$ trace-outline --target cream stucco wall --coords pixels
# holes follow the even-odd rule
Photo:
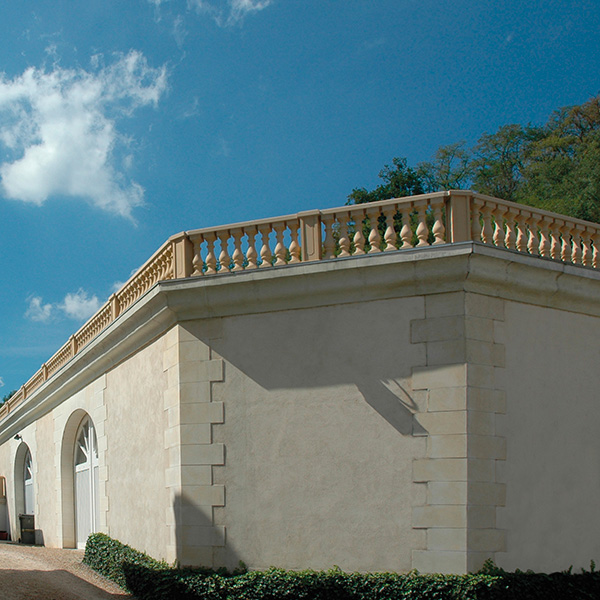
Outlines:
[[[164,556],[168,534],[165,524],[168,502],[165,487],[165,463],[163,441],[165,419],[162,396],[166,379],[162,369],[164,338],[160,338],[111,370],[20,431],[23,442],[12,439],[0,446],[0,469],[8,475],[7,503],[13,539],[18,539],[18,513],[22,512],[15,486],[20,484],[14,474],[16,452],[21,443],[26,443],[32,454],[34,474],[35,517],[38,543],[53,547],[73,547],[74,522],[72,482],[65,486],[65,470],[71,470],[75,431],[86,413],[92,418],[98,439],[100,471],[100,522],[97,528],[158,557]]]
[[[166,377],[163,371],[164,336],[161,337],[109,371],[106,377],[107,443],[108,481],[107,485],[109,498],[108,531],[111,536],[159,558],[165,558],[168,539],[166,520],[169,500],[165,486],[165,460],[163,439],[166,421],[163,403],[163,393],[166,386]]]
[[[39,451],[40,449],[53,448],[54,444],[54,422],[51,415],[46,415],[35,423],[35,447],[32,451],[32,460],[35,452],[34,469],[34,485],[36,517],[36,528],[38,532],[36,536],[36,543],[52,546],[60,546],[60,540],[56,526],[50,525],[55,523],[58,512],[58,498],[55,492],[57,479],[55,465],[55,459],[52,452]]]
[[[590,560],[598,561],[600,554],[600,520],[597,515],[600,504],[600,420],[598,408],[600,389],[600,318],[508,301],[505,307],[506,376],[504,381],[507,405],[506,415],[498,419],[498,431],[506,437],[507,457],[501,476],[506,483],[506,507],[498,510],[498,525],[507,531],[507,552],[497,554],[498,564],[509,569],[562,570],[571,566],[589,568]]]
[[[215,510],[215,520],[227,529],[227,545],[218,559],[232,567],[241,559],[255,569],[275,565],[296,568],[330,568],[334,563],[347,570],[410,570],[412,548],[423,546],[424,532],[412,530],[411,511],[417,489],[412,480],[412,460],[425,454],[426,441],[412,415],[420,409],[410,384],[412,367],[425,365],[425,345],[410,343],[410,321],[424,316],[424,297],[418,297],[221,319],[220,332],[205,340],[224,362],[224,382],[214,384],[213,399],[225,403],[225,423],[215,428],[215,436],[226,445],[226,465],[214,469],[216,481],[226,486],[226,506]],[[202,340],[204,322],[185,325]]]

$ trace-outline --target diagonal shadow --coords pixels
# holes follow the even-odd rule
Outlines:
[[[424,345],[411,343],[410,326],[411,317],[420,317],[417,303],[407,302],[405,314],[398,314],[398,304],[388,301],[377,301],[364,306],[341,306],[234,317],[222,320],[220,336],[211,337],[201,322],[185,324],[190,333],[207,344],[217,354],[266,391],[294,392],[319,388],[326,390],[339,389],[341,396],[358,395],[403,436],[422,435],[426,433],[413,416],[420,411],[409,388],[413,367],[425,364]]]

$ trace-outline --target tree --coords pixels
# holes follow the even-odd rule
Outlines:
[[[553,113],[538,139],[533,141],[529,150],[529,159],[525,174],[525,183],[522,201],[550,210],[578,218],[600,222],[600,97],[596,96],[580,106],[562,108]]]
[[[483,134],[475,148],[474,173],[473,187],[478,192],[513,201],[518,201],[523,179],[523,172],[526,164],[528,147],[532,139],[539,135],[538,131],[534,128],[526,128],[516,124],[502,126],[495,134]]]
[[[466,142],[463,141],[441,147],[436,151],[433,161],[419,163],[418,172],[425,184],[426,191],[431,192],[454,189],[464,189],[469,187],[474,173],[474,167],[472,159],[472,153],[466,146]]]
[[[600,223],[600,94],[581,105],[561,108],[555,111],[544,126],[511,124],[502,126],[495,133],[484,133],[472,150],[463,141],[438,148],[431,161],[422,163],[415,169],[409,166],[405,158],[394,158],[392,166],[386,165],[379,175],[384,182],[371,191],[356,187],[348,197],[348,204],[356,204],[441,190],[470,188],[477,192],[546,209],[575,217]]]
[[[417,171],[407,166],[407,159],[395,157],[392,162],[393,166],[387,165],[380,171],[379,176],[385,183],[381,184],[372,191],[368,191],[364,188],[355,188],[349,195],[346,204],[359,204],[393,198],[409,196],[424,193],[425,189],[423,180]]]

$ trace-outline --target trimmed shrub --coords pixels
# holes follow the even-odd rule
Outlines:
[[[136,565],[154,571],[168,568],[168,564],[157,560],[101,533],[94,533],[87,538],[83,562],[123,588],[127,588],[124,565]]]
[[[425,575],[414,571],[408,574],[388,573],[346,573],[337,568],[326,571],[289,571],[273,568],[266,571],[247,571],[243,569],[230,573],[223,569],[191,568],[178,569],[152,558],[102,534],[92,534],[87,541],[84,562],[142,600],[411,600],[590,600],[600,598],[600,573],[595,571],[593,563],[590,571],[574,574],[569,571],[549,574],[523,572],[507,573],[488,561],[480,573],[464,575]]]

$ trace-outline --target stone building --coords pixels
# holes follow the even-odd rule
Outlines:
[[[600,322],[599,226],[470,192],[453,191],[186,232],[172,237],[0,410],[0,516],[14,540],[19,537],[19,514],[34,513],[36,541],[52,547],[81,547],[91,531],[101,531],[167,562],[235,567],[241,559],[250,567],[328,568],[336,564],[345,570],[468,572],[479,568],[487,557],[506,569],[553,570],[584,566],[600,556],[600,464],[597,408]]]

